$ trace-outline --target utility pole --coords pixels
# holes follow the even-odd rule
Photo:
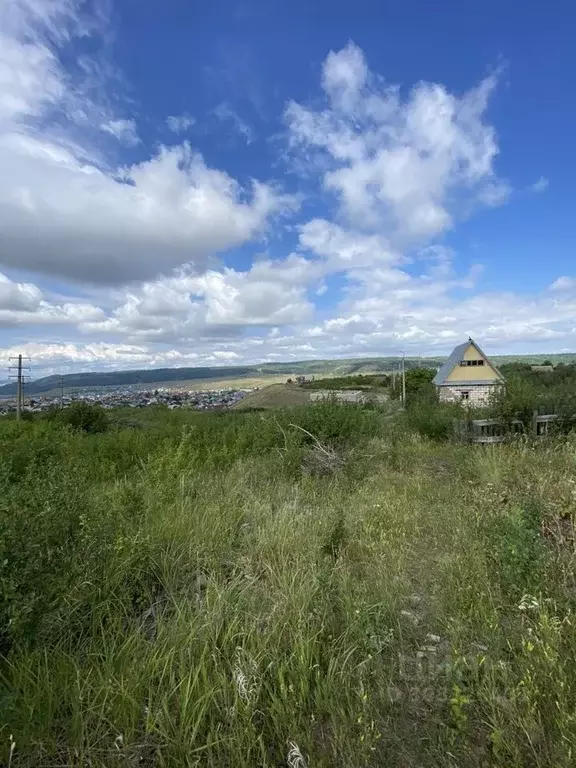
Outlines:
[[[402,373],[402,403],[405,408],[406,402],[406,390],[405,367],[405,353],[403,350],[402,355],[402,369],[401,367]]]
[[[61,392],[60,401],[61,409],[65,408],[64,407],[64,382],[63,375],[61,375],[60,378],[60,382]]]
[[[24,370],[30,370],[30,366],[28,362],[23,364],[23,359],[28,361],[31,359],[20,354],[16,357],[11,357],[9,361],[16,361],[17,365],[9,367],[9,377],[17,380],[17,391],[16,414],[16,418],[20,420],[24,405],[24,381],[26,377]]]

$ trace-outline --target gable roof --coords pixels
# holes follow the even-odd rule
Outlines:
[[[500,380],[504,381],[504,378],[494,364],[490,362],[488,358],[476,343],[470,338],[465,342],[456,346],[448,358],[439,370],[433,380],[433,382],[437,387],[447,383],[446,380],[454,368],[459,365],[467,349],[471,343],[483,359],[487,361],[497,374]],[[480,380],[473,381],[463,381],[458,384],[478,385],[489,384],[495,383],[491,380],[484,381]]]

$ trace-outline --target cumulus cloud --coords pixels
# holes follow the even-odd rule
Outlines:
[[[250,270],[243,272],[227,268],[221,271],[209,270],[201,275],[182,274],[145,283],[136,290],[128,292],[120,306],[106,319],[84,324],[83,328],[86,332],[121,334],[128,338],[171,342],[200,338],[237,337],[247,327],[298,324],[312,317],[313,307],[306,295],[306,288],[315,267],[304,258],[294,255],[280,262],[258,261]]]
[[[269,217],[285,209],[289,201],[264,184],[253,182],[250,189],[244,189],[226,173],[208,167],[201,156],[186,145],[170,148],[162,147],[153,158],[122,170],[121,176],[113,176],[93,166],[80,164],[66,149],[16,136],[0,138],[0,165],[6,170],[0,181],[0,264],[97,283],[127,282],[147,278],[189,262],[201,269],[212,254],[249,240],[264,230]]]
[[[7,328],[38,325],[70,325],[75,327],[84,323],[102,321],[105,317],[105,312],[100,308],[84,302],[76,301],[67,301],[60,303],[53,303],[47,300],[38,286],[31,283],[11,281],[6,275],[0,273],[0,328]]]
[[[66,135],[56,117],[73,115],[83,126],[95,106],[81,89],[75,89],[59,58],[58,42],[79,32],[78,7],[72,0],[43,4],[15,0],[0,7],[0,81],[3,85],[0,104],[0,264],[96,283],[114,283],[146,279],[188,262],[204,269],[211,255],[261,235],[273,215],[287,209],[288,199],[269,185],[255,181],[243,186],[223,171],[208,167],[200,153],[185,145],[160,148],[153,156],[129,167],[113,168],[95,159],[97,154],[91,146],[83,146],[77,131]],[[127,145],[138,140],[134,121],[113,116],[105,109],[106,118],[99,127]]]
[[[440,85],[421,81],[404,99],[399,86],[389,85],[370,71],[361,49],[351,43],[343,49],[329,54],[323,65],[322,84],[327,105],[321,110],[291,101],[284,112],[291,145],[297,156],[302,152],[321,169],[324,189],[336,195],[344,215],[353,226],[386,231],[402,243],[438,236],[452,227],[457,216],[466,214],[474,204],[496,205],[505,201],[509,192],[508,183],[497,178],[493,166],[498,150],[494,129],[484,119],[488,101],[496,83],[496,76],[490,76],[459,98]]]

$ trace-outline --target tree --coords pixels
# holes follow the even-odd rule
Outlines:
[[[408,403],[416,397],[435,397],[435,391],[432,382],[436,372],[435,369],[427,368],[412,368],[406,370],[405,374],[406,386],[406,402]],[[399,399],[401,396],[401,380],[399,376],[396,381],[396,386],[392,392],[392,396]]]

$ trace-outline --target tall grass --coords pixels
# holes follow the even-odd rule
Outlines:
[[[429,441],[377,409],[324,405],[273,414],[179,414],[148,410],[134,416],[114,415],[110,432],[88,435],[43,422],[0,425],[0,610],[2,654],[0,665],[0,759],[15,766],[299,766],[573,766],[576,746],[576,642],[573,520],[576,444],[571,439],[497,446],[495,451]],[[315,439],[340,458],[328,472],[314,466]]]

